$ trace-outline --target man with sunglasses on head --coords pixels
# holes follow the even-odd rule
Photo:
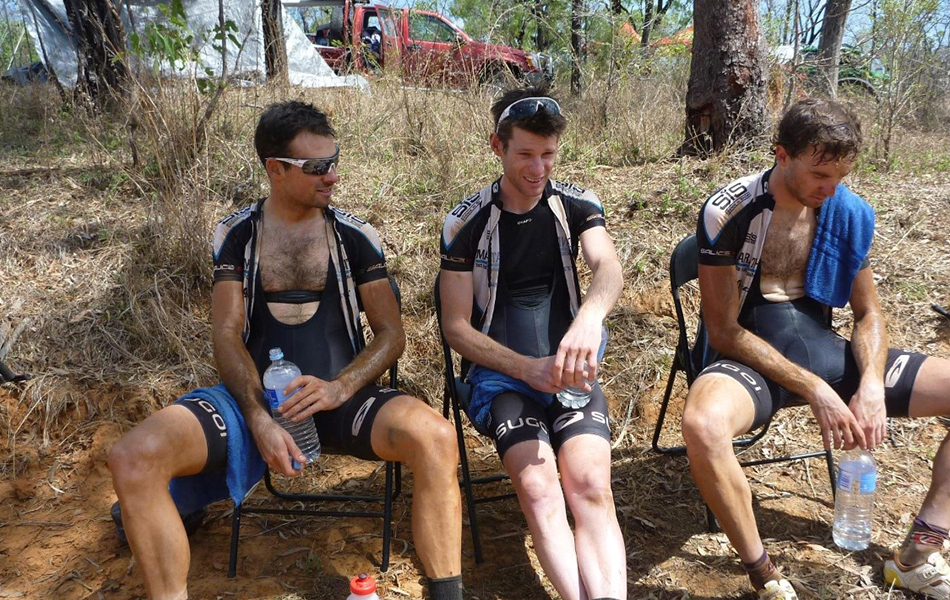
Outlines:
[[[380,238],[371,225],[331,205],[339,177],[336,168],[340,151],[326,116],[309,104],[292,101],[270,105],[261,116],[255,135],[255,147],[270,180],[270,196],[221,220],[215,232],[212,336],[215,362],[223,384],[210,388],[199,388],[154,414],[122,438],[108,457],[121,510],[120,519],[151,599],[186,599],[190,551],[181,515],[191,515],[206,503],[230,497],[239,502],[267,467],[287,477],[301,474],[291,463],[307,461],[289,433],[272,418],[263,396],[262,375],[269,363],[268,350],[278,346],[303,372],[284,391],[292,396],[278,409],[289,420],[314,419],[322,445],[365,459],[405,462],[413,471],[412,534],[433,600],[462,599],[460,568],[461,506],[456,474],[458,455],[454,429],[423,401],[374,383],[403,352],[405,341],[397,300],[389,282]],[[364,345],[359,311],[363,310],[373,334],[372,342]]]
[[[603,322],[622,292],[622,271],[605,224],[604,209],[595,193],[550,178],[566,121],[557,102],[541,87],[506,92],[492,107],[495,126],[489,145],[501,164],[502,176],[458,205],[445,218],[441,241],[440,292],[444,331],[448,344],[474,365],[468,375],[473,391],[467,411],[479,431],[490,436],[513,482],[531,533],[538,560],[564,600],[626,598],[626,555],[610,486],[610,434],[607,403],[596,379],[604,335]],[[555,395],[568,386],[591,391],[589,403],[577,409],[563,406]],[[581,298],[576,265],[579,247],[593,275],[586,296]],[[565,498],[576,523],[573,533],[567,519]]]

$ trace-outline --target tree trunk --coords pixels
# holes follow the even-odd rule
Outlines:
[[[743,140],[753,141],[767,135],[769,122],[766,101],[767,72],[765,66],[765,54],[761,40],[757,0],[694,0],[694,33],[691,68],[686,105],[686,139],[680,151],[686,154],[704,154],[720,150],[728,144]]]
[[[222,82],[227,80],[227,52],[228,32],[226,26],[226,20],[223,0],[218,0],[219,33],[220,37],[222,66],[221,78]]]
[[[126,48],[125,35],[117,9],[110,0],[64,0],[64,6],[77,46],[78,68],[78,89],[87,94],[95,103],[104,103],[122,96],[127,92],[125,84],[128,77],[127,65],[122,58]]]
[[[649,41],[653,26],[654,16],[654,0],[645,0],[644,5],[644,17],[641,32],[641,47],[647,48],[649,44]]]
[[[839,67],[839,59],[845,24],[850,8],[851,0],[827,0],[826,8],[822,25],[818,54],[818,67],[819,77],[817,77],[818,84],[826,94],[832,97],[836,96]]]
[[[572,58],[571,87],[572,93],[577,94],[581,91],[581,73],[580,66],[582,49],[581,48],[581,13],[583,5],[583,0],[572,0],[571,5],[571,42]]]
[[[546,32],[548,25],[546,18],[546,7],[543,0],[535,0],[531,6],[531,12],[535,19],[536,23],[535,46],[538,51],[544,51],[549,47],[550,43]]]
[[[265,49],[266,75],[269,80],[274,79],[287,82],[287,57],[282,24],[282,6],[280,0],[261,0],[262,14],[262,26]]]

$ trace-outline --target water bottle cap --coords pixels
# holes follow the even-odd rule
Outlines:
[[[356,577],[352,578],[350,582],[350,590],[352,594],[367,596],[377,591],[375,579],[365,573],[361,573]]]
[[[280,360],[284,358],[284,355],[280,347],[276,347],[278,348],[273,348],[269,350],[269,359],[272,361]]]

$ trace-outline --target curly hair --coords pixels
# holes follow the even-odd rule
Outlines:
[[[863,143],[860,122],[857,116],[851,108],[839,102],[827,99],[810,98],[798,102],[789,108],[781,119],[773,139],[773,147],[782,146],[793,159],[812,147],[812,153],[819,155],[819,161],[823,163],[841,159],[852,160],[859,154]]]

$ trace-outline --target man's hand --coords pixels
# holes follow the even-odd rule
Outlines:
[[[532,388],[541,392],[555,394],[559,392],[563,387],[558,382],[559,380],[560,370],[555,367],[555,356],[549,356],[540,358],[527,358],[528,366],[520,378]]]
[[[256,428],[252,431],[255,442],[259,451],[271,470],[286,476],[296,476],[300,474],[301,470],[294,470],[291,465],[291,456],[302,465],[306,464],[306,458],[295,443],[291,435],[272,418],[267,421],[261,420]]]
[[[857,391],[852,397],[848,406],[864,433],[867,446],[861,445],[866,449],[872,449],[881,443],[886,436],[886,409],[884,399],[884,390],[882,382],[876,381],[865,383],[863,380]]]
[[[598,351],[601,343],[602,325],[598,319],[586,318],[579,314],[572,323],[569,329],[560,342],[555,358],[554,369],[557,377],[556,382],[561,388],[570,386],[590,390],[588,382],[595,380],[598,367]]]
[[[864,432],[855,417],[845,404],[829,385],[823,381],[816,378],[817,383],[811,395],[807,399],[820,426],[825,449],[843,449],[848,450],[858,446],[866,448],[866,441]]]
[[[301,375],[292,380],[282,393],[287,394],[296,390],[278,409],[282,415],[292,421],[297,422],[310,417],[317,412],[322,411],[333,410],[346,401],[342,384],[336,381],[327,381],[308,375]]]

